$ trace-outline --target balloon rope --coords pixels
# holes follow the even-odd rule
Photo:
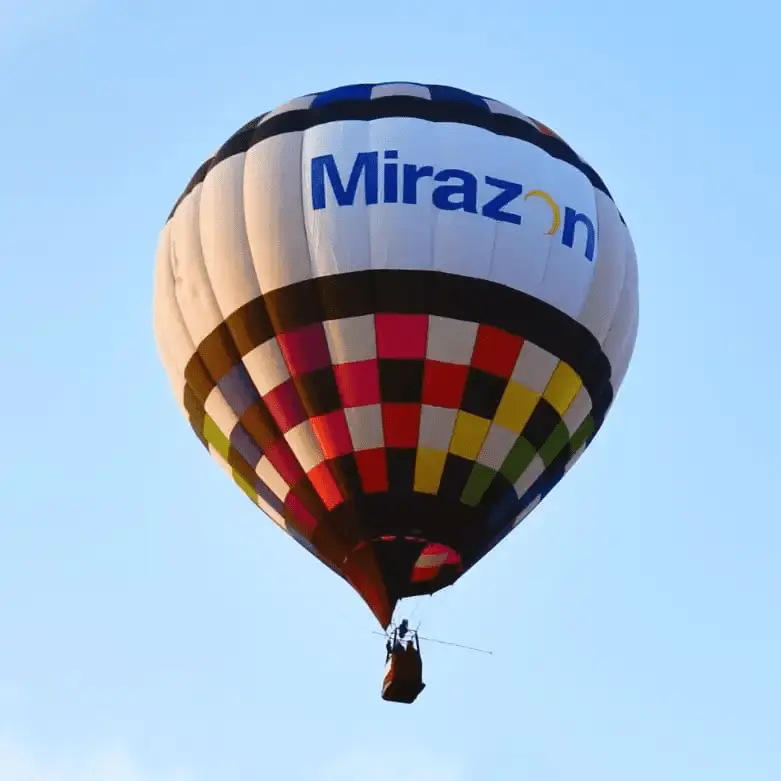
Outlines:
[[[445,641],[418,635],[418,639],[458,648],[469,650],[489,655],[493,655],[492,651],[466,645],[453,642]],[[375,631],[372,631],[373,634],[381,636],[387,636],[387,634]]]

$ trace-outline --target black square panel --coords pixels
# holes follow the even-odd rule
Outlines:
[[[489,420],[493,420],[507,385],[507,379],[470,367],[460,408],[470,413]]]
[[[304,408],[310,417],[327,414],[342,408],[342,404],[333,368],[329,366],[309,373],[297,376],[293,380]]]
[[[561,422],[561,418],[558,413],[544,398],[540,398],[537,405],[534,410],[522,432],[522,436],[533,446],[539,451],[553,432],[557,425]]]
[[[415,359],[378,359],[379,371],[380,393],[383,403],[421,403],[422,398],[424,367],[424,361]]]

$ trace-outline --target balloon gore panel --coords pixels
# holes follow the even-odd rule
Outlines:
[[[387,627],[398,599],[448,587],[491,550],[558,482],[601,427],[631,357],[637,328],[637,274],[628,232],[600,177],[548,128],[500,103],[452,88],[400,85],[356,85],[299,99],[248,124],[201,167],[172,212],[159,247],[154,326],[164,364],[196,436],[250,498],[293,537],[358,591],[382,625]],[[470,211],[473,174],[485,160],[485,181],[517,199],[515,212]],[[412,165],[400,157],[406,140],[408,153],[452,155],[454,163],[431,165],[429,191],[406,189]],[[353,150],[390,147],[401,150],[372,178],[373,153]],[[274,143],[252,165],[260,166],[257,181],[247,173],[250,150]],[[345,141],[332,157],[323,157],[334,137]],[[283,158],[284,142],[292,144],[291,161]],[[206,208],[207,186],[217,206]],[[289,215],[297,201],[298,221]]]

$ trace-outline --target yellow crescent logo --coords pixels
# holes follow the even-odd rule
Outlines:
[[[548,205],[552,212],[552,225],[545,235],[552,235],[557,231],[560,226],[561,221],[560,210],[558,205],[549,194],[541,190],[532,190],[525,195],[524,200],[525,200],[531,197],[538,197],[543,199]]]

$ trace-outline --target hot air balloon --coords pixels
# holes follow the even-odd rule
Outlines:
[[[174,206],[159,238],[154,291],[154,327],[158,350],[180,406],[200,441],[262,512],[357,591],[386,630],[400,599],[437,592],[462,577],[530,513],[586,449],[603,423],[630,363],[638,327],[638,270],[631,235],[611,195],[596,171],[546,125],[498,101],[452,87],[401,82],[351,85],[300,97],[245,124],[200,166]]]

